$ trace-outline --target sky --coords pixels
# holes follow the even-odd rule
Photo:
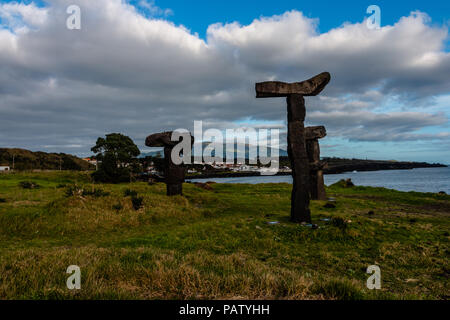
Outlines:
[[[205,128],[230,129],[242,127],[281,129],[281,147],[286,145],[286,107],[284,99],[255,99],[254,83],[272,80],[291,82],[302,81],[324,71],[331,72],[332,81],[318,97],[306,97],[307,111],[306,125],[325,125],[329,136],[321,141],[322,156],[450,163],[450,48],[448,35],[450,4],[444,1],[279,1],[133,0],[51,0],[47,1],[0,1],[0,147],[19,147],[35,151],[62,152],[86,156],[98,137],[113,132],[127,134],[145,153],[144,138],[151,133],[184,128],[192,131],[195,121],[203,121]],[[66,27],[67,7],[74,4],[81,8],[81,30],[70,30]],[[381,29],[369,29],[366,23],[368,6],[374,4],[381,8]]]

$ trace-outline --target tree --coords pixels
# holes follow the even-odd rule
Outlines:
[[[140,153],[140,151],[131,138],[118,133],[107,134],[105,138],[98,138],[95,146],[90,150],[97,154],[96,158],[99,164],[98,170],[93,175],[94,181],[115,183],[126,182],[130,180],[131,172],[137,157]]]

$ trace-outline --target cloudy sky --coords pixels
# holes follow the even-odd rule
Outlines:
[[[227,1],[143,0],[50,0],[46,1],[0,1],[0,147],[20,147],[26,149],[87,155],[98,137],[113,132],[120,132],[130,136],[143,151],[145,138],[150,133],[181,128],[192,130],[195,120],[203,120],[205,128],[270,127],[286,128],[286,108],[284,99],[255,99],[254,83],[267,80],[300,81],[324,71],[332,73],[332,81],[320,96],[307,98],[307,125],[326,125],[329,136],[322,141],[322,155],[378,159],[415,160],[450,163],[450,49],[448,32],[450,5],[442,1],[378,1],[381,11],[381,29],[368,29],[366,20],[370,15],[365,12],[371,1],[334,1],[309,4],[303,1],[231,0]],[[81,30],[70,30],[66,27],[67,7],[74,4],[81,8]]]

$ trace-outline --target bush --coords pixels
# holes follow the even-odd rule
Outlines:
[[[120,203],[114,205],[113,204],[112,209],[118,212],[122,210],[123,209],[123,205]]]
[[[130,189],[126,189],[125,191],[124,189],[124,196],[127,197],[137,197],[138,193],[135,191]]]
[[[23,188],[24,189],[37,189],[41,187],[36,183],[29,181],[23,181],[19,183],[19,186]]]
[[[94,189],[90,191],[86,190],[81,187],[77,185],[72,185],[66,188],[66,195],[67,197],[76,196],[80,196],[84,197],[88,196],[92,196],[96,198],[109,196],[111,194],[101,189]]]
[[[142,208],[143,202],[143,197],[132,197],[131,199],[133,208],[137,211]]]
[[[92,196],[96,198],[109,196],[110,194],[110,193],[105,191],[101,189],[95,189],[92,191],[83,190],[82,196]]]
[[[351,188],[355,186],[351,179],[342,179],[331,186],[335,186],[343,188]]]
[[[343,218],[339,217],[333,217],[331,221],[332,225],[342,230],[343,232],[346,231],[348,225],[346,221]]]
[[[72,185],[68,186],[65,192],[65,194],[67,197],[78,196],[82,196],[84,191],[82,188],[77,185]]]
[[[6,203],[6,199],[2,198],[0,198],[0,203]]]
[[[102,167],[92,174],[92,177],[95,182],[106,183],[115,183],[113,184],[130,182],[130,170],[127,168],[118,168],[114,170],[114,173],[109,172],[108,170]]]
[[[98,170],[94,172],[93,172],[91,176],[92,178],[95,182],[99,182],[108,183],[110,179],[109,177],[104,170]]]

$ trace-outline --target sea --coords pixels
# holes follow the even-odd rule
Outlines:
[[[392,170],[382,171],[360,172],[352,172],[340,174],[329,175],[325,175],[325,184],[329,186],[343,179],[351,178],[355,185],[360,186],[382,187],[395,190],[408,192],[412,191],[429,193],[435,193],[443,191],[450,195],[450,167],[445,168],[423,168],[408,170]],[[200,179],[192,180],[196,182],[202,182],[213,181],[219,183],[249,184],[282,183],[292,183],[292,176],[256,176],[254,177],[220,178]]]

